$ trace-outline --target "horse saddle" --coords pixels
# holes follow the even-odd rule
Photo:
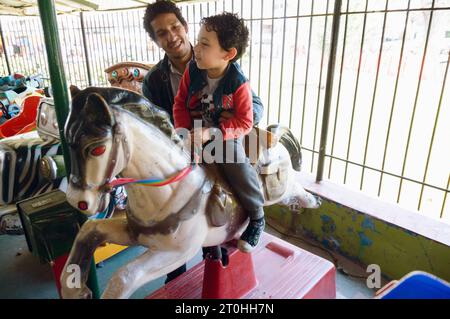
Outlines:
[[[287,186],[287,179],[290,162],[289,158],[281,159],[279,155],[274,149],[278,143],[282,132],[277,131],[273,132],[254,127],[249,134],[245,136],[244,143],[245,152],[251,163],[260,176],[261,186],[265,199],[270,201],[275,200],[281,196],[285,191]],[[227,220],[232,220],[238,204],[237,199],[233,194],[231,188],[216,180],[210,190],[210,195],[207,209],[209,217],[210,223],[214,226],[220,227],[226,224]],[[220,172],[215,173],[220,175]]]
[[[254,166],[258,161],[261,155],[264,150],[268,150],[276,146],[278,142],[279,138],[276,134],[266,130],[257,127],[253,127],[249,134],[246,135],[244,139],[244,146],[246,155],[249,159],[251,164]]]

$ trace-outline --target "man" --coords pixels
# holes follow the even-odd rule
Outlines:
[[[143,95],[153,103],[162,108],[168,112],[173,123],[173,111],[174,97],[176,96],[182,76],[189,62],[193,59],[194,55],[192,46],[188,39],[188,28],[186,20],[183,17],[180,10],[173,2],[165,0],[161,0],[148,5],[144,17],[144,27],[147,32],[155,43],[164,50],[165,54],[164,58],[148,72],[144,80],[142,88]],[[258,124],[263,115],[263,106],[259,97],[252,91],[253,95],[254,124]],[[228,112],[223,112],[222,116],[227,119],[233,115]]]
[[[177,94],[181,79],[186,67],[194,57],[194,53],[193,48],[188,38],[188,26],[186,21],[183,17],[180,10],[172,1],[164,0],[160,0],[148,5],[144,17],[143,26],[151,38],[165,53],[164,58],[149,71],[145,77],[142,88],[143,95],[153,103],[168,112],[173,124],[173,111],[174,99]],[[258,124],[263,115],[263,106],[261,101],[252,90],[253,108],[253,124]],[[186,271],[186,265],[184,265],[167,275],[166,283],[175,278]],[[232,113],[224,111],[220,116],[226,119],[232,117]],[[196,116],[195,112],[191,112],[192,117]]]

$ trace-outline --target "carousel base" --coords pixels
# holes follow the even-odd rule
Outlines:
[[[150,295],[145,299],[239,299],[332,299],[336,298],[336,271],[334,265],[329,261],[266,233],[264,233],[260,243],[253,253],[245,254],[238,251],[233,243],[222,245],[228,250],[229,263],[224,267],[221,261],[207,259],[203,261]]]

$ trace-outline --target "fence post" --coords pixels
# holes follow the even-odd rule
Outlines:
[[[90,66],[89,58],[88,54],[86,37],[85,30],[84,19],[84,15],[83,10],[80,14],[80,21],[82,34],[82,38],[84,50],[85,57],[86,63],[86,68],[88,80],[88,85],[91,86],[92,86],[92,82]]]
[[[330,55],[328,66],[326,86],[322,122],[320,145],[319,151],[318,166],[316,178],[316,182],[321,181],[323,177],[323,173],[325,157],[327,139],[330,113],[334,74],[335,67],[336,55],[339,32],[340,21],[342,0],[336,0],[334,7],[331,42]]]
[[[1,40],[3,45],[3,49],[4,51],[6,64],[8,72],[8,75],[12,74],[9,62],[9,60],[7,52],[7,48],[3,33],[2,24],[0,20],[0,32]]]
[[[69,95],[61,55],[59,34],[58,30],[55,5],[53,0],[38,0],[39,11],[43,30],[46,47],[51,84],[53,89],[53,93],[56,113],[59,129],[60,139],[63,151],[65,166],[68,178],[70,171],[70,158],[67,145],[64,134],[64,130],[65,122],[69,112]],[[92,291],[94,298],[98,299],[100,295],[97,279],[94,259],[90,261],[89,275],[87,285]]]

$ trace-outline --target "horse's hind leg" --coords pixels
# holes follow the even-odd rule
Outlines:
[[[109,281],[107,286],[102,296],[105,299],[123,299],[128,298],[140,287],[150,281],[160,277],[178,268],[188,260],[195,256],[197,251],[186,252],[174,251],[152,251],[149,249],[139,257],[118,270]]]
[[[86,287],[86,283],[89,271],[91,260],[96,248],[101,244],[107,242],[123,245],[131,245],[135,243],[128,231],[127,221],[123,219],[117,219],[114,218],[105,220],[92,220],[88,221],[83,225],[78,234],[72,247],[70,254],[60,278],[61,286],[61,293],[63,298],[91,298],[91,291]],[[71,265],[79,265],[80,275],[79,285],[75,282],[71,282],[74,274],[72,269],[66,269]]]
[[[321,203],[321,199],[317,196],[310,193],[306,191],[300,183],[294,180],[290,185],[290,189],[287,193],[287,196],[279,203],[283,205],[288,206],[292,209],[305,208],[316,208],[320,207]]]

